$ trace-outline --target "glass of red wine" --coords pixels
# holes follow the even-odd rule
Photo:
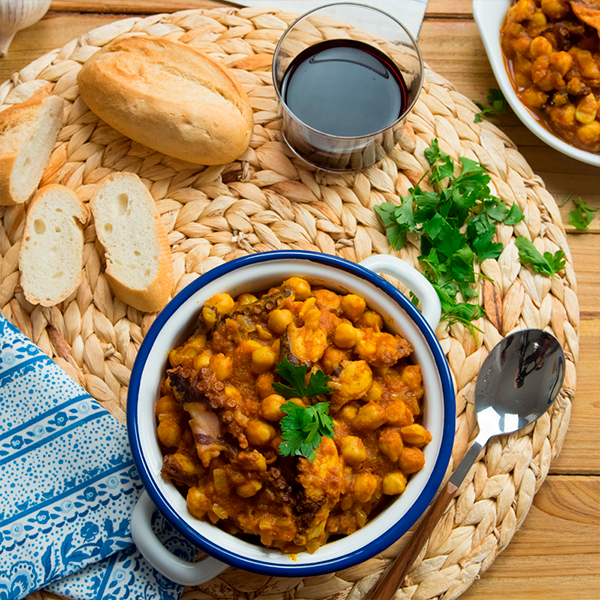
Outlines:
[[[389,154],[398,140],[399,132],[421,91],[423,76],[423,61],[416,41],[400,22],[381,10],[354,3],[339,3],[324,6],[308,12],[293,22],[280,39],[274,55],[272,70],[282,121],[282,134],[293,152],[311,165],[329,171],[350,171],[368,168]]]

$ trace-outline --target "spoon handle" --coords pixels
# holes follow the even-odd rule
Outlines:
[[[454,472],[447,484],[441,492],[429,511],[424,517],[407,544],[388,570],[384,572],[370,592],[362,600],[391,600],[399,588],[420,552],[423,546],[430,536],[471,467],[473,465],[490,436],[481,431]]]
[[[362,600],[390,600],[395,594],[436,525],[441,518],[458,488],[449,481],[439,495],[429,512],[420,524],[401,553],[392,564],[388,571],[384,573],[370,593]]]

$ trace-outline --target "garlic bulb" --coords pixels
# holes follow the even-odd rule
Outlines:
[[[19,31],[34,24],[42,18],[48,10],[51,0],[0,0],[0,59],[5,55],[12,40],[15,34]]]

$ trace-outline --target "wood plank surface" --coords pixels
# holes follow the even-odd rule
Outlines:
[[[600,218],[596,219],[588,233],[575,232],[567,223],[567,212],[573,208],[570,203],[561,209],[577,276],[581,318],[577,389],[569,429],[561,455],[552,463],[550,475],[535,498],[533,506],[522,528],[488,571],[461,598],[471,600],[600,600]],[[8,55],[0,61],[0,83],[39,56],[98,26],[129,16],[220,5],[213,0],[54,0],[51,10],[41,22],[17,34]],[[498,87],[492,72],[471,13],[471,0],[430,0],[419,43],[428,64],[454,84],[460,92],[473,99],[485,101],[489,88]],[[560,201],[571,192],[593,206],[600,207],[600,173],[598,169],[575,161],[547,147],[524,127],[511,111],[506,115],[493,118],[493,122],[508,134],[556,199]]]

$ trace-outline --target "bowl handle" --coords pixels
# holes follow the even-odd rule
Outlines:
[[[381,254],[370,256],[359,264],[377,273],[383,273],[394,277],[399,280],[415,294],[421,303],[423,316],[434,331],[439,323],[441,315],[441,304],[437,293],[429,281],[419,272],[406,262],[399,258],[391,255]]]
[[[151,522],[155,507],[145,490],[140,496],[133,511],[131,522],[131,534],[135,544],[148,563],[163,575],[176,583],[188,586],[199,585],[208,581],[228,568],[229,566],[209,556],[198,563],[188,562],[177,557],[164,547],[152,529]]]

